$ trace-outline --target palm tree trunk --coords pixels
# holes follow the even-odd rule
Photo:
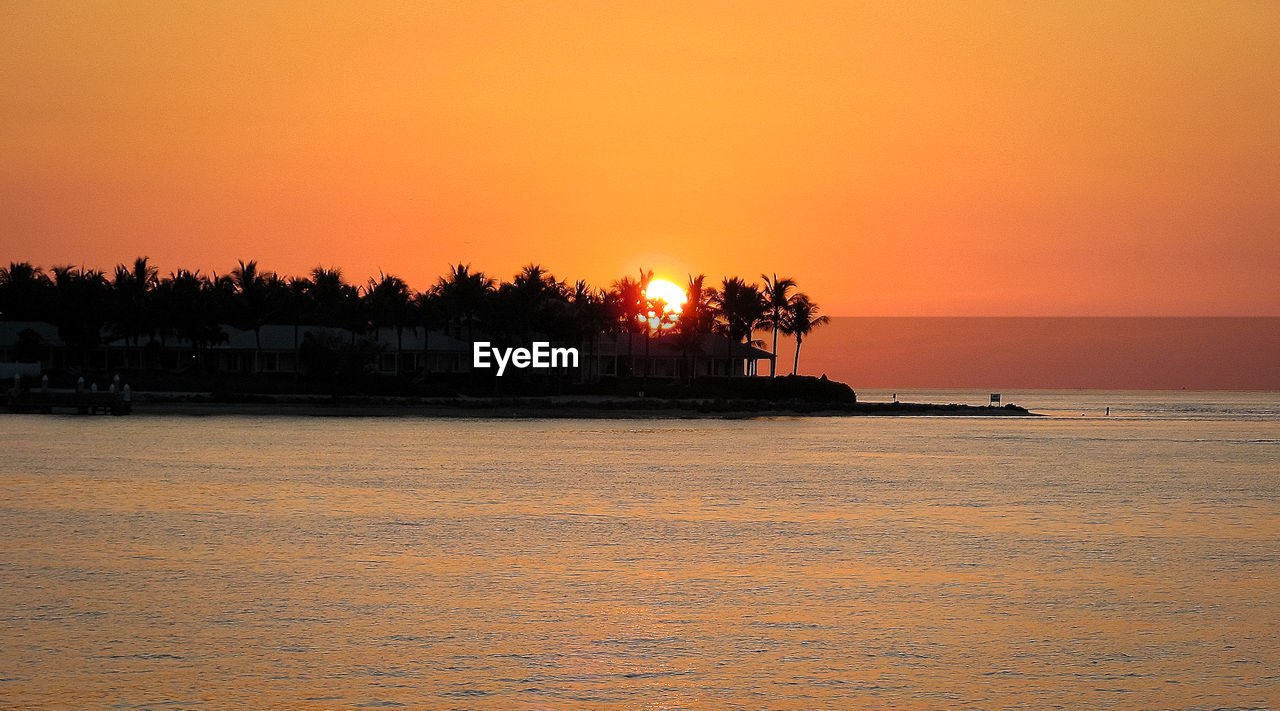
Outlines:
[[[650,365],[650,349],[651,335],[647,326],[646,325],[645,334],[645,361],[642,376],[642,390],[647,381],[647,377],[649,373]]]
[[[728,377],[734,377],[735,374],[733,364],[732,350],[733,340],[731,336],[726,336],[726,369]]]
[[[796,346],[796,350],[794,356],[793,365],[793,369],[792,376],[796,375],[798,370],[798,359],[801,345],[802,341],[802,337],[797,333]]]
[[[773,328],[772,352],[775,357],[770,360],[770,378],[776,377],[776,362],[778,329],[776,325]]]

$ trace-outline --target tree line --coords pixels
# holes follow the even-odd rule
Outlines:
[[[182,268],[163,277],[146,256],[107,272],[64,265],[46,270],[25,261],[0,268],[0,319],[11,321],[44,321],[55,325],[68,350],[81,353],[100,344],[104,332],[132,347],[177,338],[191,342],[199,361],[208,347],[225,340],[222,324],[253,332],[260,351],[262,327],[268,324],[333,327],[349,331],[352,338],[387,326],[397,334],[397,348],[407,330],[446,330],[470,341],[478,333],[493,341],[528,342],[536,336],[567,343],[582,343],[598,334],[670,335],[681,349],[695,349],[701,335],[714,332],[734,343],[751,343],[755,332],[772,332],[771,352],[776,353],[779,334],[797,341],[792,373],[797,373],[800,346],[812,330],[829,322],[793,279],[761,274],[760,284],[734,276],[712,285],[704,274],[689,277],[685,287],[686,301],[678,312],[668,314],[662,301],[646,297],[653,271],[622,277],[603,289],[579,280],[569,284],[535,263],[526,266],[509,281],[500,281],[466,264],[455,264],[429,288],[418,292],[397,276],[382,273],[360,286],[346,282],[340,269],[317,267],[305,276],[287,276],[261,269],[256,261],[242,261],[227,273],[206,275]]]

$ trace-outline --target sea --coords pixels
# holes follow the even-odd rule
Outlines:
[[[1263,709],[1280,707],[1280,392],[1106,391],[1008,391],[1000,395],[1045,417],[769,417],[753,419],[523,419],[135,414],[129,418],[0,414],[0,709],[841,709],[1058,708]],[[900,401],[986,403],[987,391],[899,391]],[[894,391],[859,392],[862,400],[889,400]]]

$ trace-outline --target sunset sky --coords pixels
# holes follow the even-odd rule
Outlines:
[[[0,5],[0,259],[98,267],[148,254],[166,273],[181,266],[227,272],[240,257],[288,274],[336,264],[354,281],[386,269],[422,289],[457,260],[506,278],[528,261],[601,286],[642,266],[679,281],[688,272],[791,275],[832,315],[1280,315],[1280,2],[858,3],[653,2],[421,3],[2,1]]]

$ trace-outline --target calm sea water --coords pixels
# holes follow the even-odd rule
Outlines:
[[[1041,419],[483,420],[397,418],[0,416],[0,708],[784,708],[1275,708],[1280,696],[1280,393],[1165,393],[1007,392],[1004,398],[1059,415]],[[902,399],[978,402],[986,393],[899,393]]]

